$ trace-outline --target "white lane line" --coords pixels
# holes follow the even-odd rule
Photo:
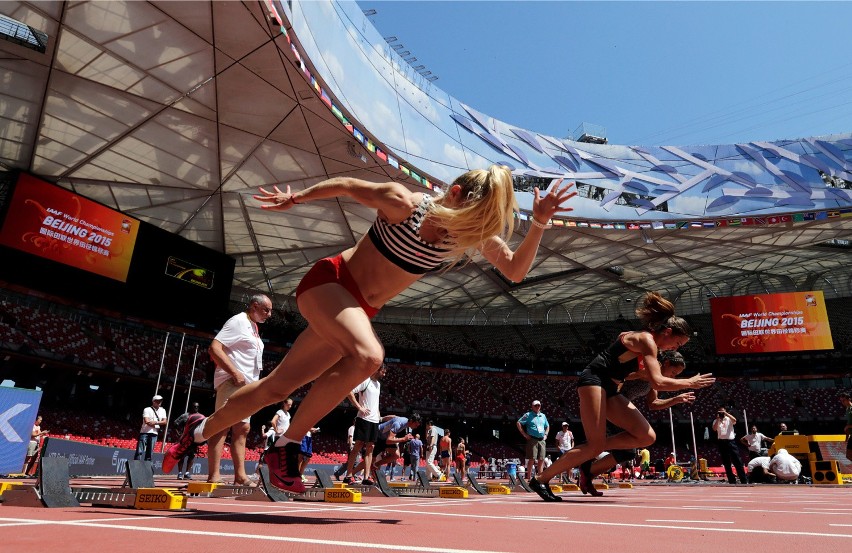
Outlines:
[[[202,531],[197,531],[181,529],[153,528],[113,524],[83,523],[72,521],[42,521],[43,525],[76,526],[80,527],[125,530],[137,532],[145,532],[203,536],[211,536],[228,538],[249,539],[277,542],[299,543],[315,545],[337,546],[351,548],[368,548],[399,551],[400,544],[371,543],[336,540],[317,539],[238,533]],[[426,547],[407,544],[404,548],[408,551],[431,553],[498,553],[490,550],[455,549]]]
[[[647,519],[646,522],[652,522],[675,523],[679,523],[706,524],[734,524],[733,521],[704,520],[691,520],[669,519]]]

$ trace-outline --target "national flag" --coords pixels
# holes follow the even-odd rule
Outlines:
[[[589,227],[589,223],[585,222],[578,222],[577,225],[577,227],[583,227],[581,228]]]
[[[566,222],[560,219],[552,219],[550,223],[554,226],[564,227]]]
[[[615,229],[620,230],[626,230],[626,228],[627,228],[625,223],[615,223],[614,226]]]
[[[740,226],[741,224],[741,219],[729,219],[728,221],[728,225],[731,226]]]
[[[754,226],[755,222],[754,218],[746,217],[742,218],[741,219],[741,224],[744,226]]]
[[[778,224],[780,221],[780,217],[771,216],[766,219],[766,223],[770,225]]]
[[[422,184],[426,187],[431,190],[433,189],[433,187],[432,183],[425,178],[422,179]]]
[[[828,218],[833,218],[840,217],[840,213],[839,211],[831,210],[833,211],[828,211],[827,214]]]
[[[578,226],[578,223],[576,221],[568,220],[569,221],[565,221],[565,226],[568,227],[574,227]]]
[[[688,222],[683,221],[681,222],[677,222],[677,228],[679,229],[690,228],[690,226]]]
[[[376,147],[374,143],[369,139],[367,139],[366,146],[367,150],[372,153],[376,152]]]
[[[841,217],[852,217],[852,209],[847,209],[849,208],[845,209],[841,209],[840,211]]]
[[[779,223],[789,223],[793,220],[792,219],[790,215],[782,215],[778,217],[779,221]]]
[[[728,221],[726,220],[718,220],[714,222],[717,227],[727,227],[728,225]]]
[[[674,229],[678,228],[678,224],[673,222],[667,222],[663,224],[663,227],[666,229]]]
[[[410,175],[410,171],[406,166],[402,165],[401,164],[400,169],[404,174],[409,175]]]
[[[716,226],[714,222],[710,221],[711,222],[702,222],[702,227],[707,229],[714,228]]]
[[[412,171],[410,174],[410,175],[416,182],[421,183],[421,177],[416,173]]]
[[[390,155],[388,155],[387,160],[388,164],[393,167],[397,169],[399,169],[399,164],[398,160],[394,157]]]
[[[661,221],[654,221],[652,222],[651,223],[651,227],[656,230],[663,229],[665,224]]]
[[[601,227],[601,223],[595,222],[591,222],[593,223],[589,223],[589,227],[592,228],[600,229]]]
[[[628,223],[627,225],[627,229],[630,230],[639,230],[639,224],[635,223]]]
[[[345,117],[336,105],[332,103],[331,108],[332,113],[342,122],[343,122],[347,119]]]
[[[816,212],[815,215],[815,219],[818,220],[823,220],[828,218],[828,213],[824,211],[820,211],[822,212]]]
[[[794,222],[801,222],[805,220],[805,214],[799,213],[795,213],[792,217]]]
[[[613,224],[609,223],[605,223],[601,225],[601,229],[614,230],[614,228],[615,228]]]
[[[353,127],[353,132],[352,130],[353,135],[356,139],[357,140],[362,143],[367,139],[359,129]]]
[[[755,218],[754,220],[754,224],[757,225],[766,225],[766,219],[764,218]]]
[[[652,228],[652,224],[650,223],[640,223],[639,225],[640,229],[642,229],[647,230]]]
[[[691,222],[693,223],[689,223],[689,227],[692,228],[702,228],[702,223],[700,222]]]
[[[375,152],[377,157],[383,161],[387,161],[388,157],[386,153],[377,147]]]

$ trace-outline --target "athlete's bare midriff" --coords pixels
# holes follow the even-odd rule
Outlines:
[[[380,308],[391,299],[403,291],[422,276],[406,272],[388,260],[377,250],[368,237],[364,235],[355,246],[346,250],[341,254],[364,299],[373,307]]]

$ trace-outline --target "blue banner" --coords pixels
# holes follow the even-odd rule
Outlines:
[[[7,474],[22,473],[27,451],[42,395],[42,391],[7,387],[0,387],[0,474]]]

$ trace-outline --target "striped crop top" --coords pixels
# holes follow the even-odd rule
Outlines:
[[[378,216],[368,232],[369,237],[380,253],[390,261],[405,271],[414,274],[423,274],[441,265],[453,250],[426,243],[420,236],[420,229],[432,198],[424,193],[423,199],[407,219],[397,224],[390,224]],[[449,241],[443,240],[438,245],[448,245]]]

